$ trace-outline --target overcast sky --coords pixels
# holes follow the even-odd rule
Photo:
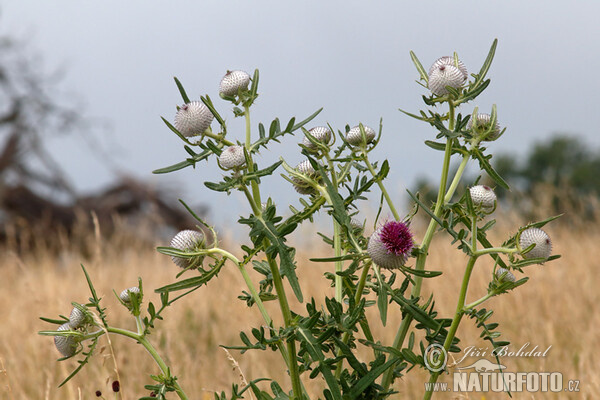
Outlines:
[[[475,105],[486,111],[495,103],[501,125],[509,128],[501,140],[490,145],[491,151],[524,153],[530,144],[555,132],[569,132],[584,136],[588,143],[598,146],[595,94],[600,92],[598,44],[600,1],[547,1],[543,2],[503,1],[439,1],[417,2],[383,1],[195,1],[64,1],[2,0],[1,6],[0,32],[29,40],[29,49],[42,55],[46,72],[62,67],[66,71],[61,93],[71,93],[80,104],[84,116],[110,122],[110,128],[97,132],[95,139],[111,158],[110,165],[79,135],[47,143],[76,186],[82,190],[95,190],[112,181],[118,170],[172,189],[175,195],[192,203],[209,202],[216,218],[231,222],[246,211],[236,208],[244,201],[237,193],[224,200],[224,195],[211,193],[201,185],[204,180],[216,181],[221,174],[214,160],[170,175],[152,176],[151,171],[183,160],[186,155],[179,140],[161,122],[160,115],[171,120],[181,99],[171,77],[178,76],[193,99],[208,93],[229,123],[232,139],[243,139],[243,121],[233,118],[228,104],[218,98],[218,84],[227,69],[261,70],[260,96],[252,115],[253,127],[277,117],[286,122],[292,116],[303,118],[323,106],[324,110],[311,126],[329,123],[337,129],[360,122],[377,128],[380,117],[384,122],[383,144],[372,156],[391,160],[390,188],[395,197],[400,198],[419,176],[438,178],[441,154],[423,146],[423,141],[436,136],[429,126],[397,112],[398,108],[416,112],[423,107],[421,96],[427,91],[414,82],[419,77],[410,60],[409,51],[414,50],[426,68],[437,58],[457,51],[471,73],[479,69],[494,38],[500,39],[495,60],[490,72],[491,86],[478,100],[461,107],[468,114]],[[301,160],[296,138],[291,138],[263,153],[257,161],[265,166],[282,155],[293,165]],[[292,200],[293,191],[280,177],[269,182],[269,193],[282,202]]]

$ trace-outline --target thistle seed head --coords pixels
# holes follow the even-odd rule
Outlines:
[[[226,147],[221,154],[218,159],[219,164],[222,168],[226,170],[233,169],[238,169],[243,166],[246,162],[244,154],[244,150],[243,146],[237,145]]]
[[[77,348],[77,342],[73,336],[54,336],[55,345],[59,352],[65,357],[69,357],[73,356],[76,352]],[[57,331],[69,331],[73,329],[69,323],[66,323],[58,327]]]
[[[439,65],[430,73],[428,86],[432,93],[436,95],[441,96],[448,94],[446,87],[449,86],[455,88],[460,88],[465,82],[464,76],[460,69],[452,65]]]
[[[346,136],[346,140],[349,144],[354,146],[362,144],[363,141],[362,136],[360,129],[360,126],[356,126],[349,130]],[[375,131],[371,128],[365,125],[364,128],[366,139],[366,144],[371,143],[374,139],[376,135]]]
[[[203,232],[192,230],[182,230],[171,240],[170,246],[184,252],[194,252],[205,248],[205,238]],[[200,256],[191,258],[185,258],[173,256],[171,258],[175,264],[181,268],[188,268],[190,265],[201,262],[204,256]]]
[[[124,302],[125,304],[129,304],[131,302],[129,293],[137,294],[141,294],[140,293],[139,287],[135,286],[129,288],[122,291],[119,296],[120,300]]]
[[[233,71],[228,71],[222,79],[220,83],[220,89],[219,91],[221,96],[233,96],[238,95],[239,92],[248,90],[250,79],[249,74],[244,71],[238,70]]]
[[[468,128],[473,130],[474,136],[478,136],[483,134],[489,131],[491,126],[491,114],[479,113],[476,118],[474,125],[472,120],[469,121]],[[497,120],[492,130],[486,136],[483,140],[486,141],[494,141],[499,137],[501,129]]]
[[[496,274],[497,278],[502,280],[503,281],[515,282],[517,280],[516,279],[513,273],[506,269],[501,267],[500,267],[496,270]],[[504,277],[501,276],[505,275],[504,276]]]
[[[326,127],[322,126],[318,126],[310,129],[308,133],[319,142],[325,144],[329,144],[332,134],[330,130]],[[311,150],[316,150],[317,146],[314,144],[305,136],[302,143],[304,146]]]
[[[429,72],[430,76],[433,72],[433,71],[442,65],[448,65],[456,67],[455,61],[453,56],[445,56],[436,60],[431,66]],[[463,62],[458,59],[458,68],[463,75],[463,80],[466,80],[468,77],[468,72]]]
[[[78,308],[74,307],[71,312],[70,315],[69,320],[69,324],[72,329],[76,329],[80,327],[85,322],[86,318],[86,314]]]
[[[522,232],[519,239],[519,244],[522,250],[523,250],[535,243],[535,246],[532,250],[522,255],[525,259],[538,258],[542,258],[547,259],[551,255],[552,249],[552,244],[549,235],[544,231],[538,228],[529,228]]]
[[[404,265],[411,252],[414,245],[413,236],[407,224],[403,222],[395,221],[388,221],[378,228],[371,236],[369,240],[367,251],[374,263],[386,269],[396,269]]]
[[[209,127],[214,117],[208,108],[201,101],[193,101],[180,107],[175,116],[174,123],[175,127],[183,136],[188,137],[199,135],[202,135]]]
[[[476,206],[480,206],[482,211],[486,213],[489,213],[493,211],[496,203],[497,198],[494,192],[490,187],[483,185],[477,185],[469,189],[470,195],[474,205]]]

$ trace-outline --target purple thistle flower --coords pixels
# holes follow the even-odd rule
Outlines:
[[[367,251],[375,264],[388,269],[395,269],[404,265],[414,245],[413,236],[407,223],[396,221],[388,221],[378,228],[372,235],[369,241]]]

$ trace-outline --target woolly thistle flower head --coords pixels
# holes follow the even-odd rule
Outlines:
[[[346,137],[346,141],[351,145],[355,146],[359,145],[363,143],[363,138],[361,133],[360,126],[355,126],[347,132]],[[366,144],[371,143],[374,139],[376,135],[375,131],[371,128],[367,126],[363,126],[365,134],[366,140]]]
[[[55,345],[59,352],[65,357],[70,357],[74,355],[77,351],[78,343],[76,339],[72,336],[54,336]],[[57,328],[57,331],[69,331],[73,329],[69,323],[65,323]]]
[[[546,259],[551,255],[552,247],[551,239],[546,232],[538,228],[528,228],[521,233],[519,239],[519,243],[521,250],[523,250],[535,243],[535,247],[526,253],[521,255],[526,259],[537,258],[542,258]]]
[[[119,298],[123,303],[128,304],[131,302],[130,293],[137,295],[141,294],[140,293],[139,287],[135,286],[124,290],[120,293]]]
[[[75,306],[71,311],[69,319],[69,324],[71,328],[76,329],[83,325],[86,321],[87,317],[85,313]]]
[[[501,267],[499,267],[496,271],[496,276],[499,280],[504,281],[515,282],[516,278],[513,273],[506,269]]]
[[[206,243],[204,234],[202,232],[193,230],[182,230],[171,240],[170,246],[184,252],[195,252],[205,248]],[[204,256],[196,256],[191,258],[187,258],[172,256],[172,261],[178,266],[185,269],[191,266],[198,266],[203,260]]]
[[[319,142],[325,144],[329,144],[331,139],[332,135],[331,131],[326,127],[322,126],[312,127],[309,131],[308,129],[308,134],[310,135]],[[305,136],[302,143],[304,146],[311,150],[316,150],[317,146],[313,143]]]
[[[436,69],[443,65],[448,65],[456,67],[455,61],[453,56],[443,56],[435,61],[430,68],[429,75],[431,75],[434,71]],[[463,62],[458,59],[458,68],[463,76],[463,80],[466,80],[468,77],[468,72]]]
[[[497,139],[500,135],[500,126],[497,120],[493,128],[491,128],[491,115],[483,113],[478,113],[475,119],[474,124],[472,118],[469,122],[468,128],[473,130],[473,135],[478,136],[486,134],[484,141],[493,141]]]
[[[388,221],[379,227],[371,236],[369,240],[367,251],[374,263],[384,268],[391,269],[396,269],[404,265],[411,252],[414,245],[413,236],[407,224],[403,222],[395,221]]]
[[[226,170],[233,169],[237,169],[243,166],[246,162],[244,154],[244,150],[243,146],[237,145],[226,147],[221,154],[218,159],[219,166]]]
[[[463,63],[459,61],[457,67],[454,62],[454,57],[445,56],[435,61],[429,71],[428,86],[434,95],[442,96],[448,94],[446,87],[461,88],[468,78],[467,71]]]
[[[179,108],[175,116],[174,123],[175,127],[183,136],[188,137],[199,135],[202,135],[209,127],[214,117],[208,108],[201,101],[192,101],[192,102],[185,104]]]
[[[221,96],[233,96],[238,95],[239,92],[248,90],[250,79],[249,74],[244,71],[238,70],[233,71],[228,71],[222,79],[220,83],[220,88],[219,92]]]
[[[472,186],[469,190],[470,195],[474,205],[481,207],[481,210],[486,213],[491,213],[494,209],[496,204],[497,198],[494,192],[490,187],[483,185]]]
[[[299,178],[292,175],[291,179],[293,183],[294,188],[298,193],[310,195],[315,193],[315,189],[306,182]],[[294,169],[301,174],[306,176],[309,178],[314,179],[318,177],[318,173],[314,169],[309,160],[305,160],[297,165]]]

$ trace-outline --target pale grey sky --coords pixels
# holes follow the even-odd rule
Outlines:
[[[216,218],[232,222],[247,211],[237,208],[244,200],[235,193],[227,199],[202,187],[203,180],[217,181],[221,173],[214,160],[170,175],[152,176],[151,171],[183,160],[186,155],[179,140],[160,122],[160,115],[171,120],[181,99],[171,77],[178,76],[193,99],[208,93],[230,123],[231,138],[243,138],[242,121],[233,118],[228,104],[218,98],[218,84],[226,69],[261,70],[260,96],[252,115],[254,129],[259,121],[268,124],[275,116],[286,122],[292,115],[301,118],[324,106],[324,110],[312,125],[330,124],[337,129],[360,122],[376,128],[381,116],[384,123],[384,140],[374,157],[391,161],[390,190],[399,199],[419,176],[437,177],[442,154],[425,147],[422,142],[435,136],[433,129],[398,112],[398,108],[417,112],[423,105],[420,97],[427,91],[414,82],[418,77],[408,54],[413,49],[427,69],[436,58],[457,52],[471,73],[478,70],[494,38],[499,38],[496,58],[489,75],[493,82],[479,99],[461,108],[467,114],[476,106],[485,111],[497,103],[500,123],[508,128],[503,138],[488,147],[494,152],[516,151],[520,155],[533,142],[560,130],[582,135],[595,147],[600,144],[595,121],[596,105],[591,97],[600,92],[600,80],[594,69],[600,65],[598,16],[600,3],[593,1],[564,2],[480,1],[439,1],[417,2],[381,1],[305,1],[301,2],[235,1],[104,1],[100,2],[62,1],[1,1],[0,31],[29,40],[30,48],[43,56],[45,71],[64,66],[67,73],[60,87],[81,101],[84,115],[109,121],[113,127],[96,138],[120,170],[168,187],[191,203],[210,202]],[[74,183],[83,190],[97,190],[115,177],[81,137],[74,136],[49,143]],[[296,139],[289,137],[284,143],[264,152],[258,162],[265,166],[282,155],[293,165],[301,159]],[[269,182],[270,193],[281,202],[293,200],[294,192],[278,175]]]

